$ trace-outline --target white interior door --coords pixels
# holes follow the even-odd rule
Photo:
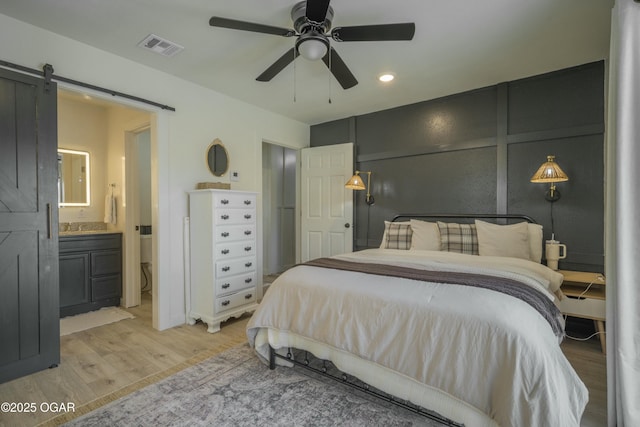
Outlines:
[[[124,209],[124,260],[123,291],[122,306],[127,307],[139,306],[141,302],[140,265],[140,238],[138,229],[139,221],[139,184],[137,172],[138,154],[136,139],[136,133],[127,131],[125,135],[125,171],[123,180],[124,191],[122,198]]]
[[[352,251],[353,237],[353,199],[352,190],[348,190],[344,186],[353,173],[353,143],[341,144],[301,149],[301,261],[340,254]]]

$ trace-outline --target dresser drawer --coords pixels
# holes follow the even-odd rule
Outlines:
[[[214,223],[217,225],[222,225],[249,224],[255,224],[256,220],[256,209],[220,209],[216,211],[215,216]]]
[[[216,295],[221,296],[230,294],[250,287],[255,289],[256,281],[256,272],[244,274],[221,279],[216,281]]]
[[[255,255],[256,251],[256,242],[253,240],[249,240],[251,241],[228,243],[223,243],[216,245],[216,253],[217,259],[221,260],[233,258],[251,256]]]
[[[256,228],[254,224],[248,224],[246,225],[224,226],[220,226],[216,228],[216,231],[214,236],[215,242],[237,241],[242,240],[254,240],[256,235]]]
[[[219,278],[227,277],[246,273],[255,271],[256,267],[256,256],[222,261],[216,261],[216,277]]]
[[[215,312],[219,313],[239,307],[246,304],[252,303],[256,301],[256,296],[255,287],[253,288],[238,292],[234,294],[216,298],[215,303]]]
[[[586,299],[580,299],[568,297],[565,297],[559,304],[560,309],[563,314],[584,318],[588,318],[596,320],[606,320],[606,304],[605,300],[584,298]]]
[[[243,195],[245,194],[216,194],[214,197],[214,206],[217,208],[255,208],[256,204],[256,196],[253,194]]]

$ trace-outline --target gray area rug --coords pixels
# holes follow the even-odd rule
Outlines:
[[[322,378],[299,367],[292,368],[282,367],[271,370],[261,362],[250,347],[246,344],[227,351],[113,402],[68,423],[64,426],[243,426],[424,426],[435,427],[441,424],[330,379]]]

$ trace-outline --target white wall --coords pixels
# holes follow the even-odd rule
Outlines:
[[[160,310],[157,326],[161,329],[184,323],[184,306],[183,218],[188,215],[187,191],[194,188],[197,182],[214,180],[204,161],[205,150],[213,139],[220,138],[227,148],[230,156],[230,169],[240,173],[240,181],[232,184],[232,189],[261,191],[261,146],[263,139],[287,146],[301,148],[309,145],[309,126],[272,113],[114,55],[7,17],[0,14],[0,59],[40,70],[46,62],[54,66],[55,74],[148,99],[177,108],[175,112],[155,111],[151,118],[158,132],[151,131],[157,162],[152,168],[157,172],[157,194],[153,202],[157,213],[157,224],[153,223],[157,239],[158,272],[154,276],[161,293],[158,303]],[[140,103],[122,102],[146,108]],[[229,181],[226,175],[221,181]]]
[[[70,99],[58,97],[58,148],[62,148],[89,152],[91,206],[83,207],[68,206],[59,208],[59,223],[74,222],[99,222],[103,221],[106,182],[107,130],[107,111],[104,107],[78,102]]]

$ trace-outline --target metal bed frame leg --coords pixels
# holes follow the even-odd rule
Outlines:
[[[276,351],[273,347],[269,346],[269,368],[270,370],[274,370],[276,367]]]

